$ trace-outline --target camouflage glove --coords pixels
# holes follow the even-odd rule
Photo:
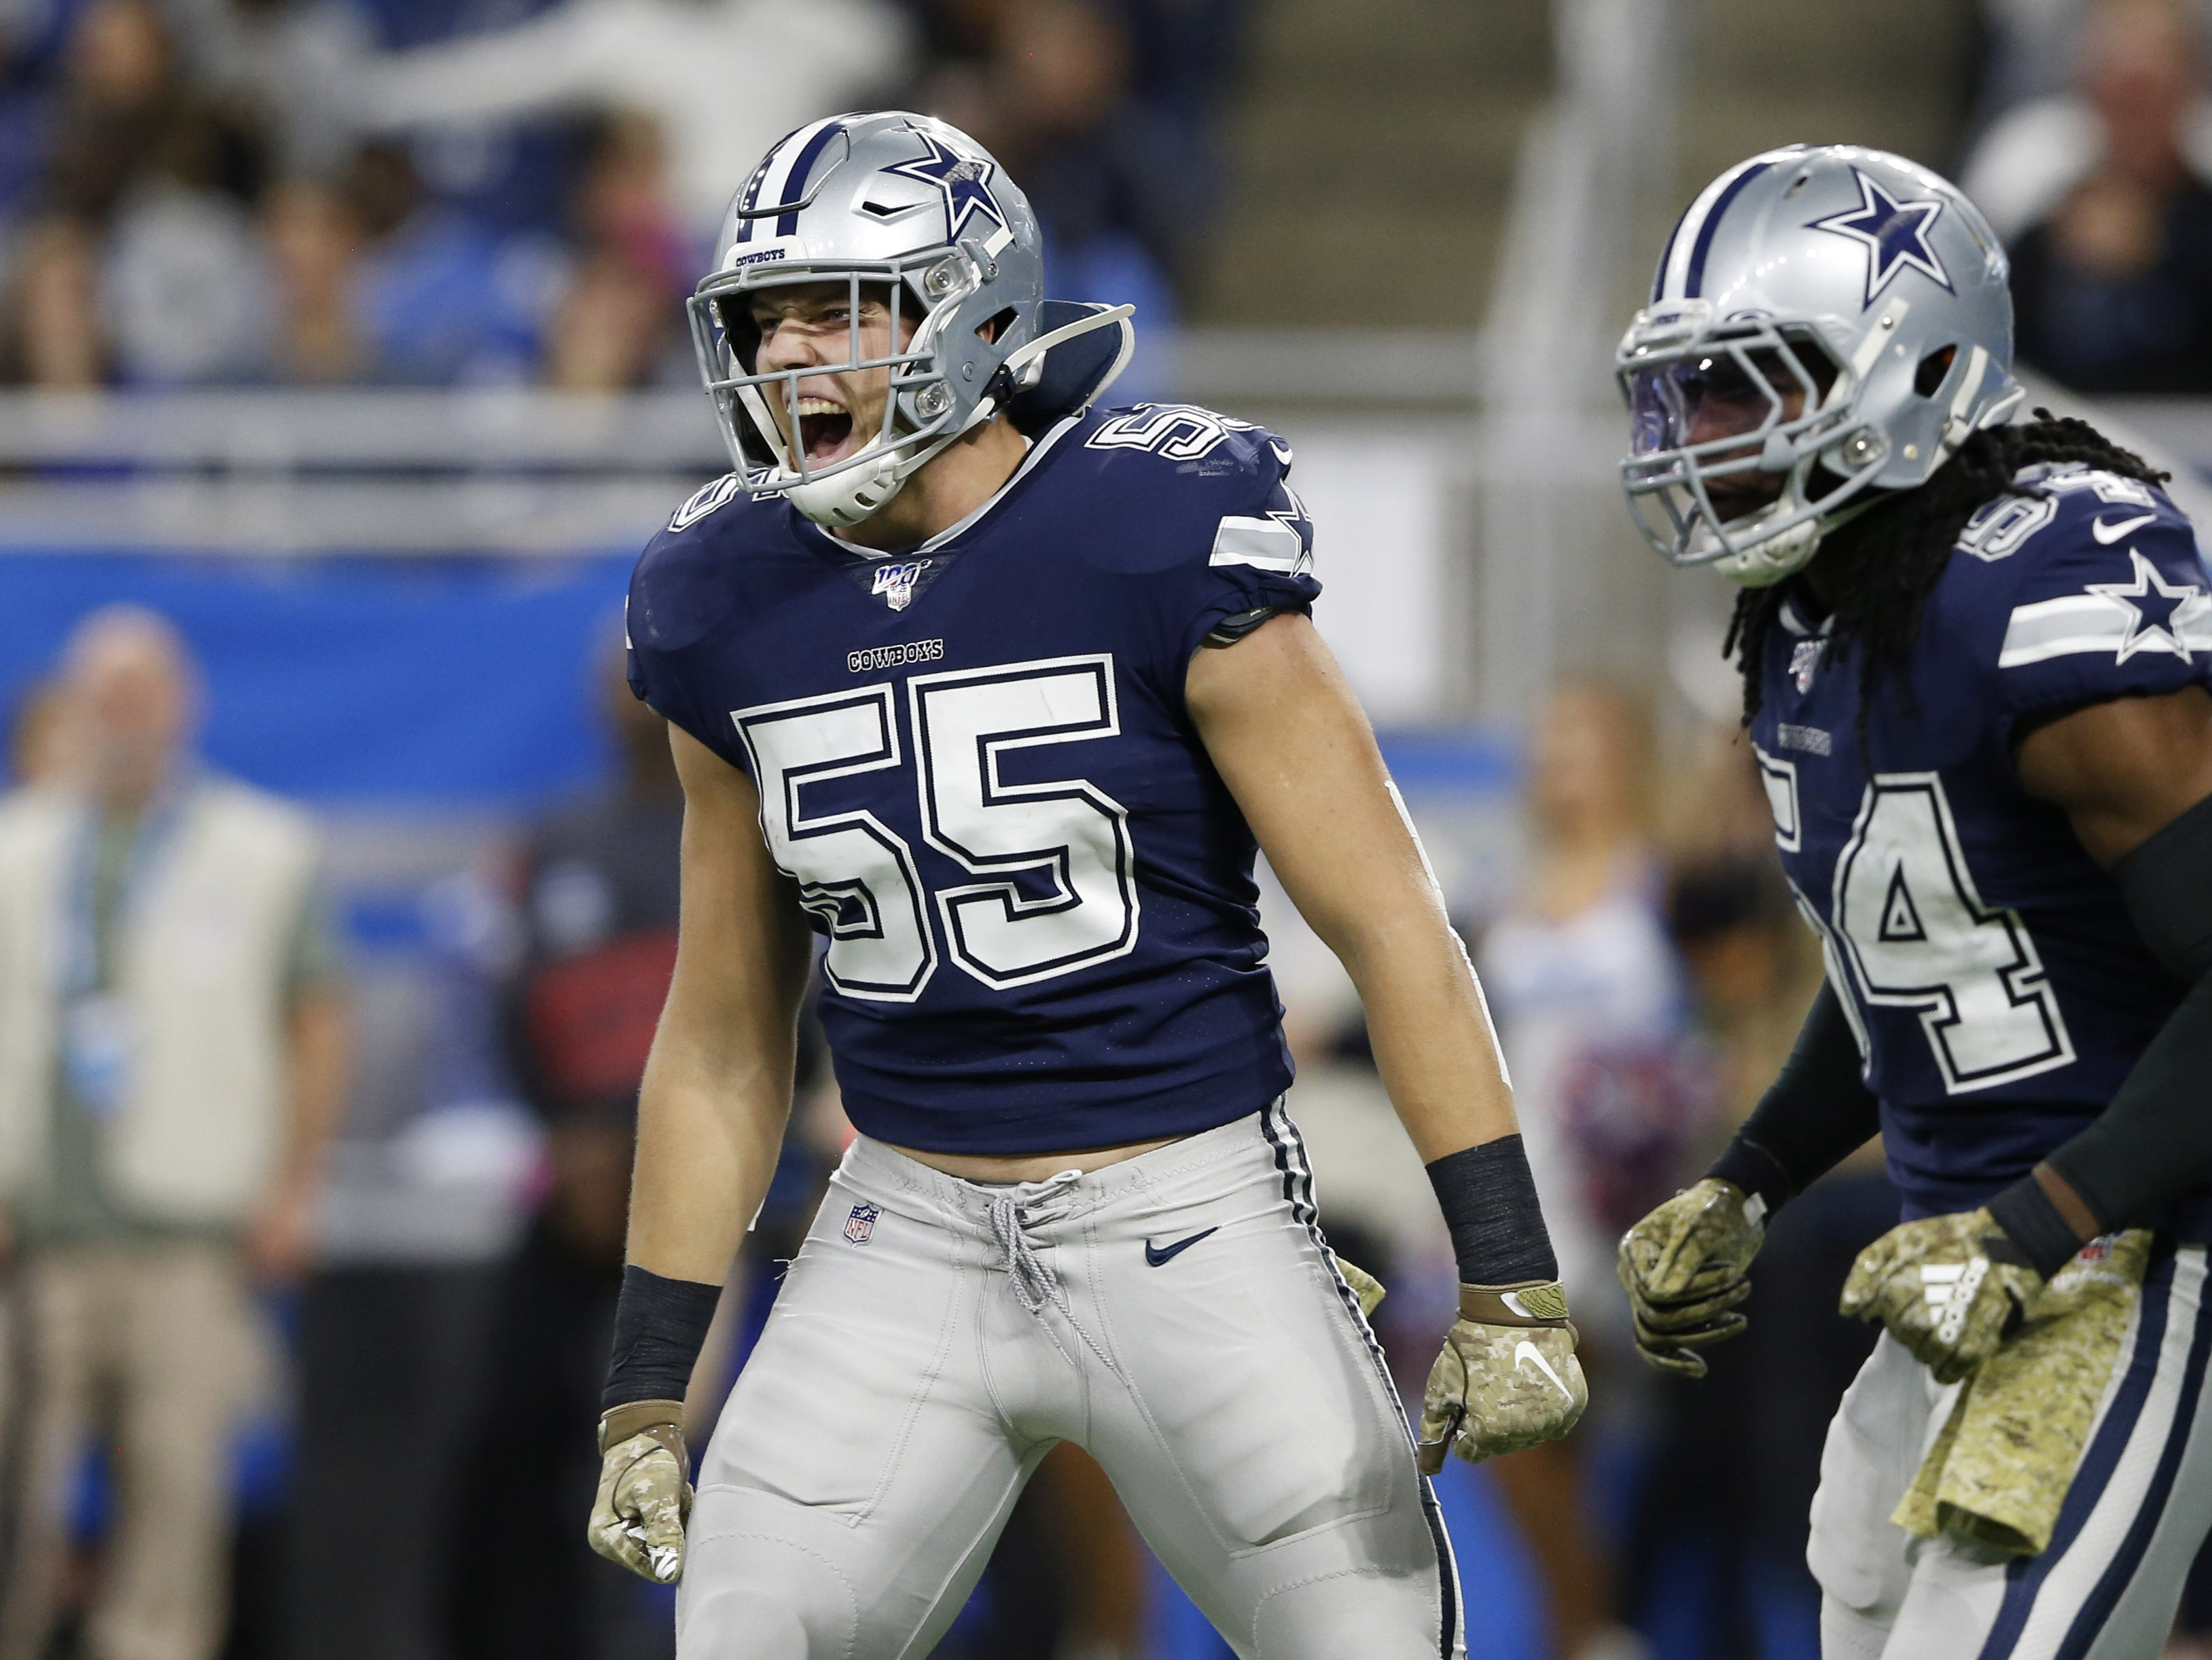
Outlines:
[[[1363,1317],[1370,1318],[1388,1293],[1381,1282],[1356,1265],[1332,1252],[1338,1273],[1354,1294]]]
[[[1530,1281],[1504,1287],[1460,1286],[1460,1318],[1451,1328],[1425,1384],[1418,1463],[1425,1476],[1440,1472],[1448,1449],[1471,1463],[1528,1448],[1568,1433],[1587,1406],[1588,1389],[1574,1353],[1577,1334],[1568,1320],[1566,1297],[1558,1281]]]
[[[1978,1367],[2021,1323],[2024,1310],[2045,1282],[1986,1209],[1900,1223],[1860,1255],[1847,1280],[1838,1308],[1844,1315],[1881,1323],[1894,1339],[1929,1367],[1939,1383],[1954,1383]]]
[[[603,1467],[587,1531],[593,1550],[655,1584],[672,1584],[681,1576],[685,1526],[693,1495],[681,1425],[682,1403],[658,1400],[627,1403],[603,1414],[599,1437]]]
[[[1631,1303],[1637,1347],[1641,1356],[1655,1367],[1692,1377],[1704,1377],[1707,1364],[1698,1350],[1739,1334],[1748,1322],[1735,1310],[1751,1293],[1746,1269],[1764,1242],[1765,1202],[1724,1180],[1708,1177],[1655,1209],[1628,1230],[1621,1240],[1616,1272]]]

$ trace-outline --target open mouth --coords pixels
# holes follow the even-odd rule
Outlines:
[[[810,466],[821,467],[842,458],[850,450],[854,432],[852,412],[827,399],[807,397],[799,400],[799,447]]]

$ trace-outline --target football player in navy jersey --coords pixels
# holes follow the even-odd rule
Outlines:
[[[1620,1257],[1647,1360],[1698,1376],[1704,1347],[1734,1334],[1766,1215],[1878,1132],[1905,1220],[1859,1258],[1843,1308],[1885,1329],[1831,1427],[1808,1555],[1822,1590],[1823,1654],[1888,1660],[2156,1655],[2212,1513],[2206,1241],[2212,1240],[2212,604],[2192,530],[2145,463],[2074,419],[2015,424],[2007,261],[1979,212],[1945,180],[1900,158],[1861,148],[1794,147],[1752,158],[1713,181],[1681,218],[1618,359],[1634,430],[1622,477],[1646,534],[1675,563],[1711,565],[1741,587],[1731,636],[1785,869],[1824,946],[1828,977],[1783,1075],[1706,1178],[1632,1228]],[[2053,1498],[2046,1545],[1960,1523],[1917,1538],[1894,1519],[1966,1378],[2059,1305],[2038,1299],[2061,1269],[2118,1262],[2108,1235],[2153,1229],[2139,1296],[2123,1336],[2076,1325],[2065,1364],[2012,1376],[2038,1403],[2001,1445],[1975,1448],[2002,1507],[2040,1484]],[[2057,1432],[2075,1396],[2081,1433]]]
[[[1127,309],[1044,302],[1036,225],[1019,191],[971,139],[933,119],[891,112],[817,121],[777,144],[738,195],[690,318],[735,470],[684,504],[641,558],[628,603],[633,688],[667,719],[685,792],[681,936],[673,983],[642,1088],[627,1270],[603,1417],[594,1545],[651,1578],[678,1579],[678,1653],[717,1660],[923,1655],[961,1607],[1028,1473],[1062,1439],[1097,1457],[1152,1546],[1240,1656],[1290,1660],[1463,1654],[1456,1578],[1424,1473],[1564,1434],[1586,1402],[1573,1336],[1480,991],[1364,718],[1311,625],[1310,530],[1279,439],[1189,406],[1092,407],[1131,346]],[[1280,1100],[1291,1077],[1251,877],[1258,847],[1361,987],[1381,1069],[1451,1226],[1464,1285],[1413,1436],[1364,1320],[1376,1288],[1326,1248],[1302,1142]],[[678,1406],[725,1269],[767,1186],[790,1102],[794,1018],[819,946],[820,1007],[854,1142],[689,1488]]]

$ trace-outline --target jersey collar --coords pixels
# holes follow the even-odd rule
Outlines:
[[[1796,637],[1828,637],[1832,632],[1836,618],[1833,613],[1824,618],[1816,627],[1807,623],[1796,608],[1795,596],[1784,598],[1778,613],[1778,619],[1786,631]]]
[[[889,559],[907,559],[939,551],[973,530],[1012,494],[1061,438],[1090,414],[1087,409],[1066,415],[1030,443],[1024,459],[1000,488],[965,517],[916,547],[891,553],[866,548],[836,536],[830,531],[793,511],[801,524],[823,543],[842,554],[873,562]]]

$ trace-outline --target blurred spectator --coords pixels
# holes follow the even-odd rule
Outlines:
[[[527,238],[500,239],[453,208],[428,199],[407,154],[391,144],[363,146],[336,186],[294,180],[273,191],[265,228],[278,305],[271,355],[279,374],[307,382],[348,379],[403,385],[508,384],[531,376],[548,302],[554,251]]]
[[[2110,0],[1991,0],[1997,14],[1991,22],[2000,59],[2019,58],[2020,64],[2002,63],[1990,92],[1995,115],[1974,146],[1960,173],[1963,186],[2007,244],[2050,213],[2100,160],[2105,141],[2100,118],[2086,91],[2085,72]],[[2212,179],[2212,97],[2192,96],[2181,125],[2181,148],[2198,176]],[[2200,0],[2175,0],[2173,12],[2184,27],[2209,10]]]
[[[149,0],[97,0],[80,15],[70,38],[63,67],[62,99],[55,130],[46,188],[51,204],[58,210],[95,222],[104,220],[136,176],[176,112],[179,94],[172,43],[160,12]]]
[[[454,1651],[474,1660],[581,1660],[668,1651],[673,1621],[648,1586],[592,1553],[575,1519],[589,1512],[599,1467],[589,1431],[597,1416],[623,1269],[636,1093],[675,960],[683,801],[663,720],[629,694],[619,650],[594,678],[618,746],[619,772],[611,787],[550,816],[531,834],[521,871],[524,949],[509,1017],[515,1076],[544,1125],[549,1176],[538,1211],[495,1293],[483,1395],[469,1440],[473,1461],[460,1483],[465,1568],[454,1589]]]
[[[251,129],[191,94],[179,82],[171,39],[159,13],[142,0],[99,0],[82,13],[69,37],[52,154],[40,188],[44,213],[16,249],[9,319],[15,375],[34,385],[84,388],[112,375],[134,383],[252,379],[260,371],[264,284],[247,213],[261,186],[261,148]]]
[[[54,1616],[72,1480],[93,1430],[106,1445],[117,1506],[86,1629],[94,1660],[206,1660],[222,1638],[231,1496],[230,1430],[262,1380],[265,1343],[248,1283],[294,1278],[308,1257],[322,1160],[344,1098],[348,1027],[337,954],[316,882],[316,832],[295,808],[196,769],[189,756],[197,691],[182,641],[152,613],[120,607],[94,614],[70,639],[63,671],[81,791],[20,791],[0,807],[0,949],[7,954],[0,1047],[0,1191],[24,1278],[30,1395],[7,1415],[27,1427],[27,1500],[0,1612],[0,1657],[39,1660]]]
[[[1613,1269],[1615,1237],[1592,1206],[1595,1179],[1566,1118],[1562,1087],[1578,1061],[1593,1051],[1668,1046],[1680,1026],[1680,984],[1658,909],[1659,866],[1650,833],[1649,741],[1643,713],[1624,694],[1594,683],[1568,683],[1553,690],[1535,719],[1524,799],[1534,836],[1529,864],[1516,906],[1492,924],[1480,942],[1479,962],[1515,1084],[1516,1104],[1578,1324],[1600,1345],[1627,1336]]]
[[[1625,1304],[1613,1275],[1617,1221],[1607,1215],[1616,1140],[1577,1134],[1609,1117],[1588,1111],[1598,1078],[1633,1081],[1639,1068],[1652,1075],[1626,1092],[1640,1118],[1680,1099],[1668,1072],[1681,1013],[1677,971],[1658,912],[1656,857],[1650,839],[1649,742],[1644,715],[1625,695],[1601,685],[1570,683],[1553,689],[1534,721],[1525,797],[1534,839],[1517,906],[1492,925],[1480,941],[1481,972],[1515,1086],[1516,1107],[1598,1400],[1618,1413],[1637,1382]],[[1546,1572],[1557,1652],[1571,1659],[1610,1640],[1613,1603],[1601,1527],[1588,1514],[1580,1463],[1586,1435],[1498,1461],[1498,1475]]]
[[[2212,193],[2195,130],[2205,121],[2202,23],[2179,0],[2107,0],[2093,14],[2082,43],[2076,95],[2022,110],[1991,131],[1968,173],[1967,187],[2002,203],[2015,233],[2011,237],[2019,353],[2023,359],[2082,392],[2173,392],[2212,391]]]
[[[9,725],[8,751],[11,785],[20,789],[52,788],[66,782],[76,744],[70,724],[70,703],[60,682],[50,679],[33,685],[18,700]]]
[[[666,195],[665,147],[657,124],[647,116],[617,114],[602,118],[591,141],[586,168],[569,211],[576,250],[569,277],[546,333],[541,377],[564,391],[620,391],[649,382],[664,370],[686,380],[695,373],[681,333],[682,300],[690,286],[691,258]]]
[[[369,21],[349,0],[166,0],[186,69],[193,82],[223,106],[235,111],[268,135],[274,171],[286,176],[328,177],[341,170],[354,143],[357,124],[356,94],[362,65],[377,45]]]
[[[1804,1563],[1808,1515],[1829,1418],[1873,1343],[1875,1332],[1834,1312],[1843,1281],[1857,1253],[1898,1220],[1899,1199],[1882,1174],[1876,1141],[1778,1213],[1753,1274],[1748,1329],[1737,1341],[1708,1352],[1711,1375],[1701,1380],[1650,1376],[1656,1428],[1628,1553],[1626,1597],[1658,1660],[1743,1660],[1819,1652],[1819,1590]],[[1771,846],[1713,850],[1694,855],[1674,872],[1668,889],[1668,924],[1691,975],[1698,1030],[1723,1079],[1729,1112],[1678,1169],[1678,1184],[1693,1178],[1774,1079],[1820,982],[1819,954],[1798,917]],[[1735,745],[1734,779],[1711,782],[1740,802],[1759,792],[1747,746]]]
[[[736,190],[774,142],[808,121],[831,113],[899,77],[908,43],[902,17],[877,0],[570,0],[520,26],[386,57],[364,72],[361,108],[370,124],[393,132],[564,110],[626,109],[653,116],[665,135],[673,160],[674,198],[690,233],[702,244],[714,232]]]
[[[511,382],[529,378],[535,361],[553,250],[523,239],[502,239],[456,209],[426,198],[418,173],[404,152],[390,145],[364,147],[347,177],[347,197],[368,240],[354,291],[355,319],[364,350],[363,378],[392,383],[424,385]]]
[[[334,188],[304,179],[281,185],[270,194],[264,230],[277,297],[271,367],[279,379],[310,384],[343,380],[354,375],[362,366],[363,348],[353,309],[362,229],[350,203]]]
[[[1214,182],[1213,124],[1221,97],[1232,81],[1243,0],[1100,0],[1125,63],[1127,92],[1152,122],[1164,128],[1174,148],[1180,187],[1200,210],[1211,204]],[[1013,14],[1023,9],[1023,0],[910,0],[921,23],[930,57],[937,67],[933,83],[943,101],[969,111],[988,125],[988,112],[976,112],[984,81]]]
[[[128,385],[258,379],[266,365],[270,287],[262,252],[248,214],[260,191],[258,154],[240,134],[202,112],[181,112],[169,124],[138,180],[125,191],[113,215],[100,276],[102,318],[117,378]]]
[[[0,333],[8,378],[33,386],[67,391],[92,390],[103,384],[107,346],[99,312],[99,276],[96,243],[90,231],[77,220],[56,215],[39,221],[23,234],[14,251],[3,331]]]
[[[1060,296],[1138,305],[1140,332],[1172,326],[1176,312],[1173,283],[1182,270],[1199,208],[1192,159],[1180,150],[1170,124],[1130,97],[1131,47],[1127,29],[1115,13],[1090,0],[1001,0],[991,27],[991,57],[980,69],[955,63],[940,70],[928,93],[933,110],[984,142],[1029,195],[1044,231],[1049,291]]]

